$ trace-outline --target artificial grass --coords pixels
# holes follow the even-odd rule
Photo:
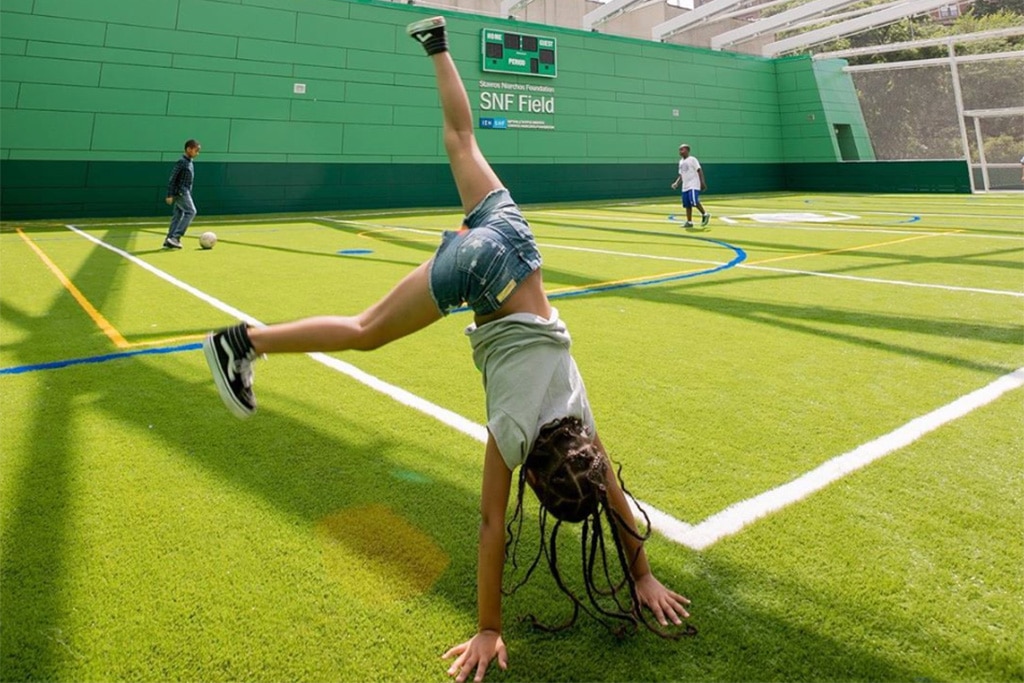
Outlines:
[[[200,352],[182,352],[0,376],[0,551],[0,680],[445,680],[441,653],[475,629],[475,553],[482,444],[302,356],[272,358],[256,367],[260,414],[245,423],[230,417],[215,396]],[[567,616],[568,605],[544,570],[505,603],[511,670],[490,670],[487,680],[908,680],[1022,680],[1024,651],[1020,453],[1024,452],[1020,389],[699,553],[655,535],[647,546],[657,576],[691,598],[699,635],[674,643],[642,632],[620,640],[587,617],[566,634],[539,634],[520,618],[531,613],[551,623]],[[783,482],[1024,365],[1021,296],[907,287],[736,267],[707,277],[555,300],[571,330],[604,441],[637,497],[690,523]],[[758,225],[748,220],[691,235],[663,219],[675,205],[573,206],[534,219],[552,291],[703,266],[678,260],[727,261],[730,250],[695,237],[707,236],[745,250],[748,264],[783,257],[771,267],[1019,292],[1024,226],[1000,198],[835,197],[811,195],[708,199],[716,216],[764,211],[842,211],[860,215],[857,223]],[[91,225],[88,232],[262,321],[359,310],[431,253],[439,230],[455,225],[457,213],[344,217],[350,224],[301,217],[273,222],[197,224],[219,232],[216,250],[156,251],[163,227]],[[131,344],[156,345],[230,322],[230,316],[62,228],[28,225],[26,233]],[[16,233],[0,233],[0,369],[108,353],[113,345]],[[484,421],[482,388],[461,331],[469,318],[455,314],[418,334],[371,354],[341,354],[344,361],[479,423]],[[967,227],[974,238],[948,236],[890,243],[909,235],[855,230],[947,230],[965,213],[990,216]],[[339,256],[352,247],[373,249],[365,258]],[[567,533],[563,558],[572,557],[575,534]]]

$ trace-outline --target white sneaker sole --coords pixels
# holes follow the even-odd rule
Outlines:
[[[421,31],[433,29],[440,27],[444,27],[446,24],[444,17],[438,16],[412,23],[407,26],[406,29],[407,34],[412,35]]]

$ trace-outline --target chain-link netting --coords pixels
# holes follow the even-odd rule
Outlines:
[[[875,156],[880,160],[962,159],[965,155],[961,123],[955,97],[953,68],[948,64],[897,68],[882,70],[853,71],[852,75]],[[956,68],[962,96],[968,151],[977,189],[1021,189],[1021,161],[1024,149],[1024,58],[1009,57],[983,61],[958,63]]]

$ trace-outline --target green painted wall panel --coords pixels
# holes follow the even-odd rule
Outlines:
[[[519,156],[519,141],[522,135],[518,130],[482,130],[478,136],[478,143],[482,151],[492,164],[507,160],[514,160]],[[522,134],[529,135],[533,131],[526,131]]]
[[[296,40],[301,43],[334,47],[341,46],[348,47],[348,34],[352,28],[351,21],[346,18],[332,18],[319,15],[305,14],[299,14],[297,18],[296,31]],[[392,32],[388,48],[394,48],[394,37]]]
[[[18,105],[18,96],[22,84],[11,82],[2,82],[0,85],[0,107],[7,108],[16,108]]]
[[[4,0],[3,5],[3,11],[8,12],[31,13],[34,0]]]
[[[320,100],[314,101],[310,99],[300,100],[296,99],[291,101],[291,120],[296,121],[321,122],[342,124],[347,123],[365,123],[388,124],[395,123],[395,109],[389,106],[377,105],[369,105],[341,102],[332,102]]]
[[[5,139],[17,140],[19,148],[28,149],[53,150],[61,149],[72,150],[90,149],[93,122],[96,115],[89,113],[50,112],[27,110],[4,109],[0,110],[0,128]],[[9,180],[5,176],[4,183]]]
[[[160,115],[168,112],[168,95],[162,92],[71,86],[63,86],[23,83],[18,107],[25,109],[64,111],[127,113]]]
[[[78,0],[36,0],[32,11],[38,15],[46,15],[96,21],[163,28],[173,28],[177,22],[178,6],[173,2],[140,2],[136,0],[91,0],[85,3]]]
[[[586,113],[591,116],[616,117],[632,117],[642,112],[642,108],[637,103],[605,102],[591,100],[587,102]]]
[[[244,4],[267,8],[288,10],[305,13],[339,17],[349,17],[349,3],[336,0],[244,0]]]
[[[191,92],[217,94],[231,93],[234,79],[232,74],[206,71],[113,64],[104,66],[100,83],[101,87],[118,88],[132,88],[176,92]]]
[[[10,39],[4,38],[0,40],[0,54],[7,55],[25,55],[28,41],[23,39]]]
[[[421,73],[417,74],[399,73],[393,75],[393,84],[402,87],[409,86],[417,88],[430,89],[435,89],[434,77],[432,75],[428,76]],[[477,90],[478,82],[468,81],[465,84],[469,92]]]
[[[96,86],[100,82],[100,67],[99,63],[83,62],[71,62],[63,60],[23,56],[4,56],[1,72],[3,80],[13,82]]]
[[[842,158],[841,148],[838,144],[838,126],[849,127],[854,146],[853,157],[857,160],[874,160],[875,157],[852,78],[842,70],[848,63],[844,60],[833,59],[813,61],[813,71],[818,90],[821,94],[823,107],[828,122],[834,129],[833,136]]]
[[[695,89],[693,85],[688,83],[668,80],[664,81],[657,81],[645,80],[643,83],[643,88],[642,92],[655,96],[664,96],[671,97],[677,100],[684,99],[688,99],[694,96]]]
[[[543,157],[559,159],[565,157],[589,157],[591,134],[577,133],[570,135],[561,135],[557,137],[557,143],[551,133],[546,130],[538,134],[526,135],[520,135],[518,154],[527,157]]]
[[[370,72],[385,72],[392,77],[418,72],[422,64],[422,55],[410,54],[390,54],[378,52],[373,52],[361,49],[347,49],[347,66],[354,69]]]
[[[330,81],[396,85],[396,74],[384,72],[371,72],[354,69],[296,64],[292,70],[296,79],[312,79]]]
[[[556,36],[559,42],[558,65],[560,71],[565,71],[581,73],[598,73],[613,74],[615,67],[615,59],[613,54],[604,51],[583,49],[570,51],[566,50],[560,36]]]
[[[60,59],[69,63],[80,62],[113,63],[158,66],[171,66],[172,62],[171,55],[162,53],[138,50],[72,45],[67,44],[36,41],[31,41],[28,45],[27,54],[31,56],[47,57]]]
[[[258,152],[301,154],[342,154],[342,126],[320,123],[296,122],[275,122],[234,120],[231,127],[229,152]]]
[[[644,148],[644,138],[640,133],[628,134],[613,134],[591,133],[586,135],[588,143],[587,156],[596,159],[611,157],[633,158],[641,155]]]
[[[111,24],[107,28],[105,46],[176,54],[185,54],[232,58],[236,57],[238,40],[235,36],[213,35],[199,31],[193,32],[135,27]]]
[[[278,99],[230,96],[207,95],[196,93],[170,93],[167,108],[167,114],[174,116],[206,117],[234,119],[262,119],[285,120],[290,119],[291,105],[289,99],[282,98]]]
[[[439,134],[442,123],[442,115],[438,107],[393,106],[388,108],[393,118],[391,123],[396,126],[434,126]],[[384,118],[373,121],[364,121],[379,124],[388,123]],[[361,105],[371,111],[378,108],[369,105]]]
[[[384,104],[438,107],[436,90],[415,88],[397,88],[384,85],[379,85],[359,83],[349,83],[346,92],[346,99],[352,102],[370,104]]]
[[[299,99],[314,99],[339,102],[347,100],[345,83],[341,82],[324,81],[293,77],[288,78],[247,74],[236,74],[234,78],[233,94],[237,96],[252,97]],[[306,84],[306,91],[304,95],[294,94],[293,87],[296,82]]]
[[[92,45],[103,45],[106,25],[100,22],[86,21],[9,12],[5,10],[0,12],[0,23],[4,37]]]
[[[590,89],[608,91],[619,93],[644,93],[644,80],[641,78],[637,78],[588,73],[585,76],[585,88]]]
[[[209,0],[179,0],[179,11],[178,26],[180,30],[226,35],[244,36],[271,40],[290,41],[295,39],[296,17],[295,11],[283,11],[243,5],[236,6]]]
[[[262,61],[247,59],[215,58],[217,57],[174,54],[173,59],[173,67],[177,69],[202,69],[219,72],[282,76],[291,76],[293,69],[292,65],[280,62]]]
[[[350,154],[376,154],[393,155],[400,158],[406,155],[431,155],[443,153],[438,144],[437,128],[438,124],[437,120],[427,121],[424,127],[418,128],[409,126],[402,128],[379,125],[351,124],[345,126],[343,153]]]
[[[663,59],[639,57],[624,55],[616,55],[614,74],[616,76],[634,79],[643,79],[664,80],[668,78],[668,63]]]
[[[641,132],[646,136],[655,135],[670,135],[673,131],[673,121],[667,118],[663,120],[653,120],[649,118],[638,118],[634,119],[622,117],[615,118],[616,128],[616,132],[631,134]]]
[[[329,65],[341,67],[345,65],[345,51],[340,48],[247,38],[239,38],[237,55],[240,59],[261,60],[271,59],[275,61],[294,64]]]
[[[92,149],[102,151],[123,151],[134,152],[144,150],[159,154],[166,150],[177,151],[175,158],[180,155],[184,141],[189,138],[199,139],[203,146],[203,154],[207,157],[226,151],[230,122],[226,120],[201,117],[133,116],[129,115],[96,114],[93,132]]]

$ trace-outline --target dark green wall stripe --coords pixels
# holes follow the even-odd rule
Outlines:
[[[447,164],[224,163],[197,161],[194,196],[201,215],[316,211],[458,205],[458,198]],[[4,219],[65,218],[169,215],[163,199],[171,163],[149,162],[7,160],[0,162],[0,199]],[[722,164],[706,165],[709,195],[769,191],[890,192],[970,192],[966,163],[958,161],[907,162]],[[675,170],[671,164],[615,164],[579,163],[575,164],[495,164],[496,171],[520,203],[559,202],[650,197],[675,197],[669,186]]]

